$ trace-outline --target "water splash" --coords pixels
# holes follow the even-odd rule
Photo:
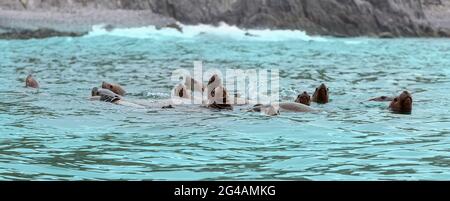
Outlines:
[[[109,35],[110,36],[144,39],[149,38],[157,39],[172,38],[186,38],[186,39],[198,37],[208,37],[208,36],[238,40],[263,41],[287,41],[291,40],[310,41],[317,41],[324,42],[329,40],[319,36],[310,36],[306,34],[306,32],[298,30],[277,30],[263,29],[259,30],[255,29],[243,29],[220,22],[219,26],[206,25],[202,24],[198,25],[189,25],[177,24],[182,28],[182,32],[172,28],[159,28],[155,26],[140,27],[132,28],[111,28],[105,25],[97,25],[93,26],[92,31],[86,36],[88,37]]]

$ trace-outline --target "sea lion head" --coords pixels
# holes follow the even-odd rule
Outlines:
[[[303,93],[298,95],[296,100],[295,101],[295,102],[300,103],[306,105],[308,105],[309,107],[311,100],[311,98],[309,94],[305,91]]]
[[[34,79],[32,75],[31,74],[27,76],[26,79],[26,87],[35,88],[39,88],[39,86],[38,82]]]
[[[272,105],[267,105],[257,104],[252,107],[252,108],[247,111],[252,112],[260,112],[270,116],[275,116],[280,114],[279,109],[280,108],[277,108]]]
[[[93,87],[95,88],[92,88],[91,92],[91,96],[99,96],[100,95],[97,87]]]
[[[177,97],[189,99],[191,98],[191,96],[190,92],[185,85],[181,84],[179,84],[174,90],[174,95]]]
[[[394,112],[398,113],[409,114],[412,112],[412,108],[413,100],[411,94],[407,91],[403,91],[402,93],[391,101],[389,108]]]
[[[102,88],[105,89],[111,90],[113,92],[121,96],[124,96],[126,92],[125,91],[120,85],[106,82],[102,82]]]
[[[328,89],[325,84],[321,84],[315,91],[313,95],[312,101],[320,104],[324,104],[329,102]]]
[[[96,87],[94,87],[91,91],[91,95],[94,96],[100,96],[100,101],[109,102],[114,103],[122,99],[121,98],[119,95],[108,89],[104,89],[102,88],[100,89]]]

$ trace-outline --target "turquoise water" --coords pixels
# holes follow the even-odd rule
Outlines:
[[[0,40],[0,180],[31,180],[227,180],[231,179],[250,180],[450,180],[450,94],[450,39],[395,39],[391,40],[358,38],[350,39],[291,37],[290,33],[270,35],[255,39],[210,33],[182,37],[175,34],[159,35],[141,33],[136,37],[125,37],[121,34],[93,34],[80,38],[53,38],[40,40],[12,41]],[[128,99],[149,100],[167,99],[174,84],[170,79],[171,71],[181,67],[192,71],[195,60],[203,61],[204,68],[280,69],[281,99],[292,102],[298,93],[307,90],[312,93],[315,87],[324,81],[330,89],[331,102],[326,105],[311,105],[324,111],[319,113],[284,113],[274,118],[255,113],[246,113],[239,110],[218,112],[201,109],[181,110],[162,110],[158,108],[137,109],[88,100],[91,88],[104,80],[121,83],[129,93]],[[413,93],[414,107],[411,115],[392,114],[387,108],[388,104],[364,101],[375,96],[399,94],[404,89]],[[31,71],[39,81],[42,87],[38,91],[24,88],[24,79]]]

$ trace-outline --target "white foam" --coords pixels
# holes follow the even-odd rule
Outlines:
[[[105,29],[105,25],[99,25],[93,26],[92,31],[86,36],[88,37],[110,35],[108,36],[113,36],[135,38],[145,39],[146,38],[150,38],[157,39],[170,37],[181,38],[210,37],[208,36],[227,38],[237,40],[273,41],[301,40],[302,41],[327,41],[326,38],[318,36],[308,36],[304,31],[296,30],[276,30],[264,29],[260,30],[252,29],[247,30],[221,23],[219,26],[203,25],[189,25],[177,24],[182,28],[183,32],[182,33],[172,28],[164,28],[158,30],[155,26],[151,26],[134,28],[118,28],[110,30]]]

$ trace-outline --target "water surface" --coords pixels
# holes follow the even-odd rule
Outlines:
[[[180,36],[176,34],[159,35],[142,32],[137,36],[127,32],[115,34],[100,33],[78,38],[53,38],[38,40],[14,41],[0,40],[0,179],[5,180],[197,180],[395,180],[446,180],[450,179],[450,73],[450,39],[369,39],[365,38],[343,39],[312,37],[289,37],[285,34],[260,33],[262,38],[249,38],[217,33]],[[128,90],[130,99],[151,101],[168,98],[170,90],[175,83],[170,80],[171,72],[178,68],[193,69],[193,60],[204,62],[204,68],[279,69],[281,78],[281,99],[292,102],[298,93],[306,90],[312,93],[315,87],[324,81],[330,89],[331,104],[312,106],[325,111],[318,113],[284,113],[276,117],[269,117],[256,113],[247,113],[237,110],[230,112],[216,112],[198,109],[186,110],[162,110],[158,108],[136,109],[88,100],[90,89],[104,80],[121,83]],[[411,115],[392,114],[387,108],[388,103],[376,103],[364,101],[375,96],[399,94],[403,89],[412,92],[415,106]],[[42,87],[38,91],[24,88],[24,79],[30,71],[38,78]]]

